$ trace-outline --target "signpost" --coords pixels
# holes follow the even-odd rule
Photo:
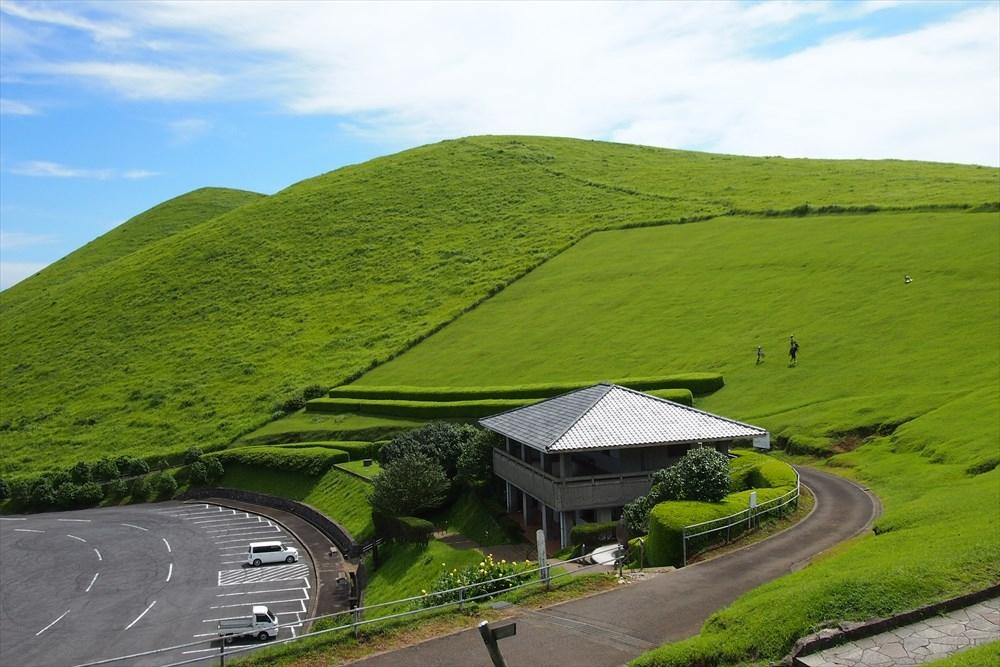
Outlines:
[[[536,544],[537,548],[539,572],[540,578],[546,585],[547,591],[550,585],[549,570],[547,563],[546,542],[545,532],[539,528],[536,532]]]
[[[498,640],[516,635],[516,623],[512,623],[492,629],[489,626],[489,622],[484,620],[480,622],[478,627],[489,654],[494,667],[506,667],[506,664],[500,652],[498,644]]]

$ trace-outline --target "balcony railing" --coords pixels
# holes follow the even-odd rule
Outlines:
[[[500,450],[494,450],[493,462],[495,474],[554,509],[560,511],[621,506],[648,492],[651,485],[651,472],[607,474],[559,478],[532,466]]]

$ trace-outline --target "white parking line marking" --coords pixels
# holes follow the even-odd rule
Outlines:
[[[22,521],[27,520],[24,518],[2,517],[1,518],[0,516],[0,521]]]
[[[218,632],[210,632],[212,633],[208,633],[196,634],[191,637],[195,638],[199,638],[211,636],[217,637],[218,636]],[[214,650],[216,649],[211,649]]]
[[[263,522],[255,521],[247,521],[243,520],[237,523],[222,524],[230,527],[220,528],[214,527],[209,530],[205,530],[206,534],[220,533],[239,530],[256,528],[261,527]]]
[[[49,624],[36,633],[36,637],[40,635],[54,625],[69,613],[71,612],[69,609]]]
[[[218,571],[218,586],[230,585],[288,580],[308,577],[309,571],[309,565],[301,563],[255,568],[243,568],[234,570]]]
[[[90,522],[93,520],[85,519],[57,519],[57,521],[64,522]]]
[[[99,561],[101,561],[103,560],[100,552],[97,548],[94,548],[95,554],[96,554]]]
[[[280,530],[276,529],[272,533],[266,534],[248,535],[244,537],[234,539],[216,540],[214,541],[215,545],[236,542],[249,542],[261,540],[273,540],[277,535],[282,534]]]
[[[166,578],[166,582],[169,582],[171,578],[173,569],[173,565],[174,564],[170,563],[168,569],[168,573]]]
[[[23,529],[17,528],[19,529],[12,529],[16,532],[42,533],[46,532],[42,530],[30,529]]]
[[[214,648],[210,648],[208,649],[201,649],[185,651],[182,652],[183,655],[209,652],[218,653],[218,650]],[[216,633],[210,633],[200,636],[208,636],[212,634],[218,634]],[[197,637],[198,635],[194,635]]]
[[[256,517],[242,517],[244,518],[230,516],[230,517],[203,520],[192,522],[192,525],[217,524],[228,525],[226,524],[245,523],[259,521]]]
[[[245,561],[241,559],[242,560],[228,561],[223,561],[219,563],[221,564],[237,564],[245,562]]]
[[[170,545],[166,538],[161,538],[167,549],[168,553],[172,553],[172,550]]]
[[[98,578],[100,573],[100,572],[94,574],[94,576],[92,580],[85,590],[85,592],[90,592],[91,589]]]
[[[189,504],[185,505],[177,506],[163,509],[152,510],[157,513],[167,514],[182,511],[189,511],[197,509],[207,508],[208,504]]]
[[[127,626],[123,629],[127,630],[134,626],[156,603],[155,599],[140,615]]]
[[[150,530],[149,529],[136,525],[128,523],[123,523],[120,525],[124,526],[141,530],[142,531],[148,532]]]
[[[230,608],[239,607],[251,607],[255,605],[262,605],[297,602],[302,602],[302,598],[293,598],[295,599],[272,600],[266,600],[243,603],[236,603],[232,604],[211,606],[210,609]],[[294,612],[285,612],[288,613],[296,613]]]
[[[226,534],[213,535],[212,537],[225,538],[247,534],[259,533],[268,529],[262,527],[255,527],[251,528],[234,529],[230,532]],[[274,527],[272,532],[281,532],[281,530]],[[216,544],[221,541],[216,540]]]
[[[83,538],[74,535],[68,534],[65,536],[85,543],[88,541]]]
[[[308,580],[305,580],[307,585],[304,587],[297,587],[278,589],[274,589],[231,593],[217,594],[217,597],[225,597],[245,595],[252,595],[294,591],[305,591],[309,588],[308,584]],[[306,592],[307,597],[308,599],[308,594]]]
[[[219,510],[211,511],[211,510],[185,514],[178,517],[187,520],[197,517],[217,516],[221,513],[228,513],[235,516],[236,511],[222,508],[217,509]]]
[[[220,517],[205,519],[191,522],[195,525],[223,521],[246,520],[259,518],[246,512],[237,512],[233,515],[224,517]]]

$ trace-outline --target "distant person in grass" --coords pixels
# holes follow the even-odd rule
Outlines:
[[[794,335],[790,336],[789,359],[789,366],[795,366],[797,363],[797,355],[799,348],[799,343],[795,340]]]
[[[758,345],[756,348],[756,365],[760,365],[763,362],[765,354],[763,350],[762,346]]]
[[[904,277],[904,284],[909,284],[912,282],[912,278],[909,274],[905,274]]]

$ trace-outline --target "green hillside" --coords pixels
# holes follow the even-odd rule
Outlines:
[[[316,177],[93,265],[75,278],[41,275],[0,294],[0,434],[4,473],[33,471],[109,452],[147,455],[192,446],[217,447],[270,421],[276,404],[312,384],[333,385],[391,357],[593,230],[664,223],[741,211],[805,213],[809,207],[977,207],[1000,199],[995,168],[892,161],[819,161],[721,156],[565,139],[478,137],[427,146]],[[709,371],[714,368],[697,364],[690,370]],[[802,338],[806,352],[815,339]]]
[[[14,299],[25,299],[38,290],[49,290],[66,281],[131,253],[143,247],[251,202],[263,196],[252,192],[222,188],[201,188],[164,202],[132,218],[45,268],[38,277],[23,282],[12,294]],[[5,300],[0,302],[2,308],[9,307]]]

